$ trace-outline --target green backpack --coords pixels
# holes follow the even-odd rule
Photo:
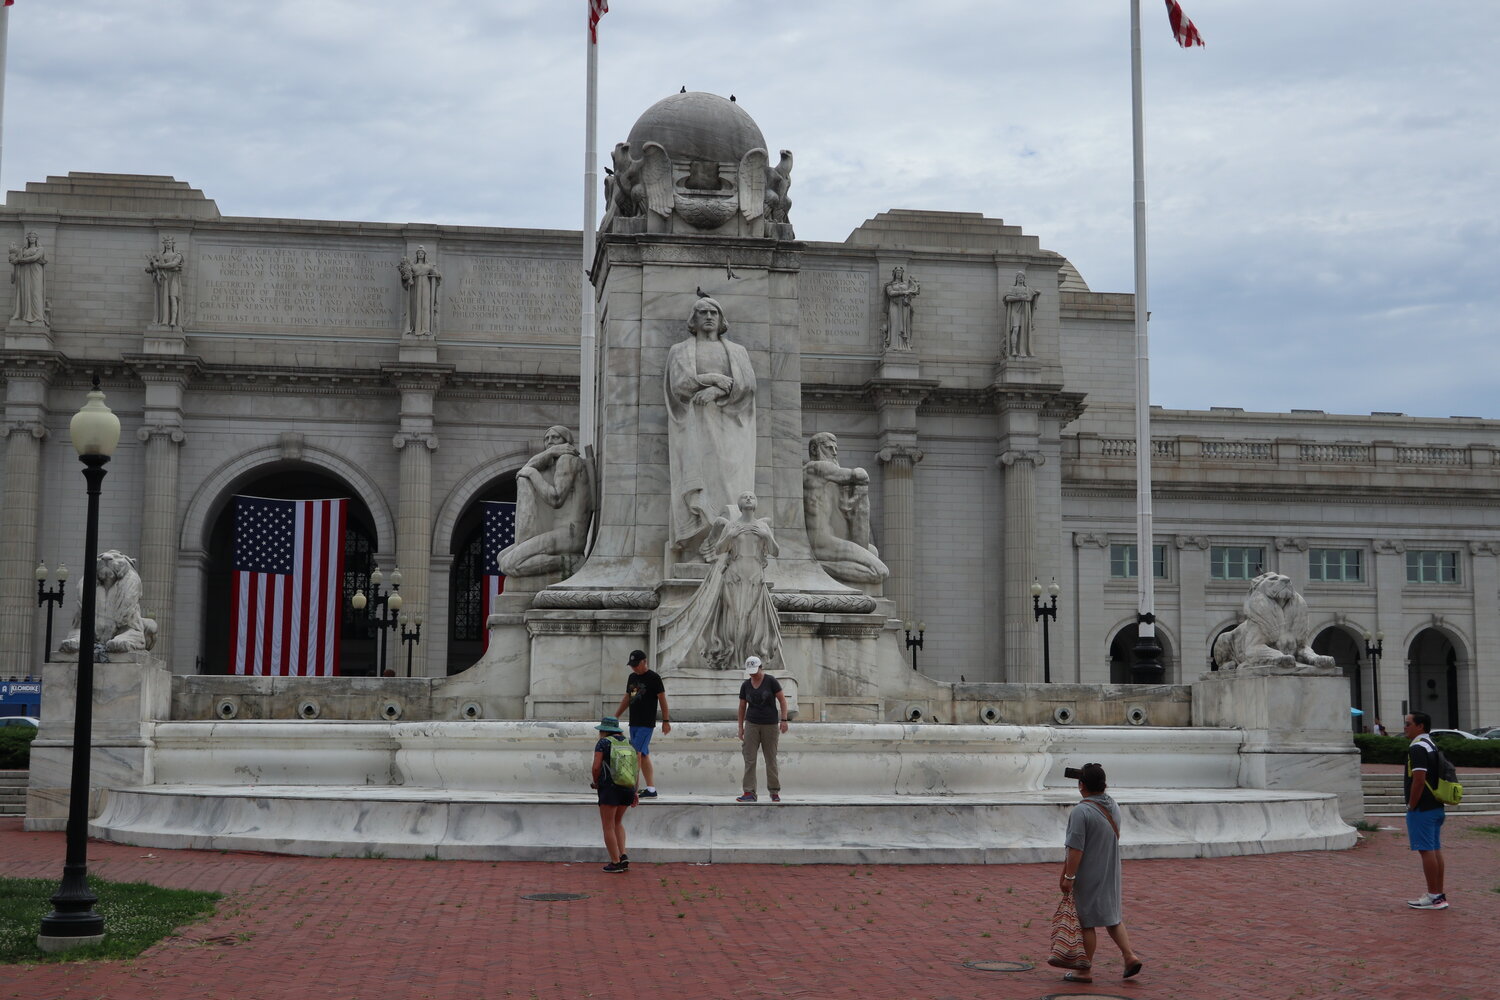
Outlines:
[[[612,782],[616,785],[634,789],[637,785],[639,762],[639,756],[627,739],[610,737],[611,744],[603,762]]]

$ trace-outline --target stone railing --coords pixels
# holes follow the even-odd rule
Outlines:
[[[1476,444],[1465,446],[1431,445],[1406,445],[1388,441],[1364,442],[1314,442],[1293,439],[1255,440],[1212,438],[1185,435],[1177,437],[1157,437],[1152,440],[1152,460],[1168,463],[1218,462],[1310,467],[1327,466],[1343,467],[1358,466],[1410,470],[1414,468],[1445,468],[1500,472],[1500,445]],[[1083,433],[1063,441],[1064,458],[1087,461],[1095,459],[1120,460],[1136,458],[1136,441],[1132,438]]]

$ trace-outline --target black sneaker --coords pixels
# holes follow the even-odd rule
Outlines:
[[[623,873],[628,871],[628,862],[612,862],[603,866],[602,871],[606,873]]]
[[[627,869],[628,871],[629,863],[628,854],[622,853],[618,864]]]
[[[642,798],[653,798],[658,797],[658,791],[650,788],[640,789],[638,794]]]

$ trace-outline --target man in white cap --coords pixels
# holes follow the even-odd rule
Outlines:
[[[745,765],[742,782],[743,794],[737,798],[738,802],[757,802],[756,756],[758,749],[765,757],[768,789],[772,802],[780,802],[780,780],[776,757],[779,735],[788,729],[789,711],[785,695],[777,679],[764,672],[761,658],[751,655],[745,661],[746,678],[740,689],[738,713],[738,734],[742,742]]]

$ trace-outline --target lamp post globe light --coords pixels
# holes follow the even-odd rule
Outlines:
[[[60,564],[55,576],[58,585],[53,589],[45,586],[49,573],[45,563],[39,563],[35,573],[38,589],[38,606],[45,604],[47,609],[46,643],[44,649],[44,662],[50,662],[54,608],[61,605],[64,598],[65,584],[69,574],[65,564]]]
[[[90,891],[87,880],[87,830],[90,790],[93,673],[95,654],[96,588],[87,584],[82,587],[69,808],[66,830],[66,855],[59,890],[50,898],[54,909],[42,919],[37,944],[44,951],[61,951],[103,940],[105,920],[93,910],[98,898]],[[88,500],[83,564],[91,569],[97,564],[100,492],[106,466],[120,438],[120,422],[107,406],[96,375],[84,405],[70,421],[70,437],[84,468]]]
[[[369,576],[370,592],[369,598],[359,589],[351,600],[351,606],[357,611],[363,611],[372,601],[377,613],[367,619],[367,627],[377,630],[377,661],[374,671],[375,676],[383,676],[386,662],[386,632],[398,626],[403,599],[398,591],[403,577],[398,567],[392,571],[389,590],[382,591],[380,585],[384,577],[377,564]]]
[[[1372,635],[1367,630],[1363,635],[1366,655],[1371,660],[1373,695],[1372,726],[1381,721],[1379,694],[1379,670],[1380,660],[1383,653],[1383,631],[1377,631],[1373,637],[1375,643],[1371,643]]]

